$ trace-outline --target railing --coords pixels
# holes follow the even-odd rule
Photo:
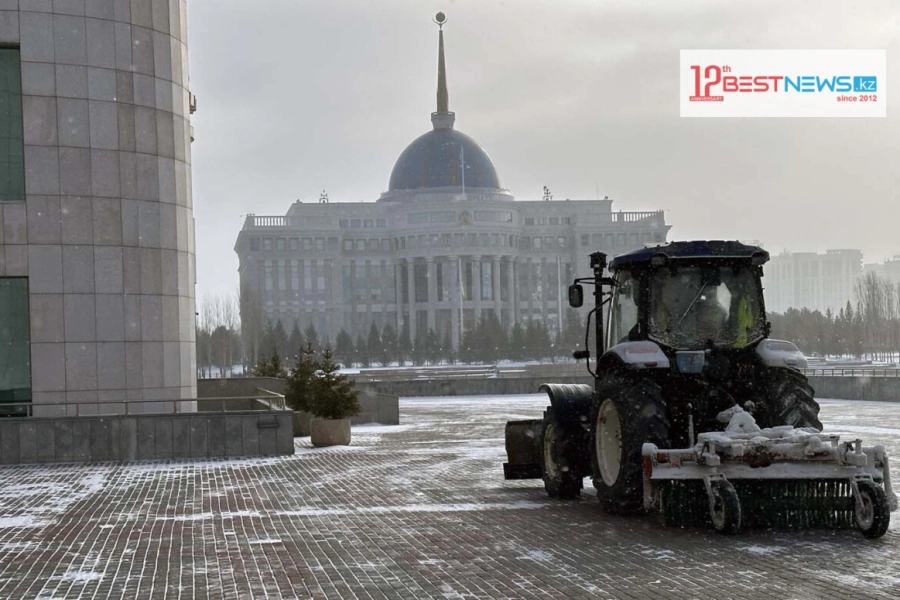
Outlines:
[[[262,216],[248,215],[245,225],[249,227],[286,227],[290,224],[288,216]]]
[[[358,374],[350,376],[354,381],[363,382],[396,381],[469,379],[478,379],[497,378],[499,371],[496,366],[474,366],[468,367],[433,368],[377,370],[367,371],[363,370]]]
[[[79,416],[148,415],[221,412],[273,412],[286,410],[285,396],[271,393],[267,395],[240,397],[222,397],[169,400],[145,400],[77,403],[0,403],[0,417],[23,417],[32,418],[70,416]],[[207,407],[202,411],[197,410],[197,402],[201,402]],[[243,408],[229,408],[229,404],[233,405],[236,403],[245,404]],[[210,405],[214,407],[218,404],[218,410],[210,409]]]
[[[518,378],[535,378],[546,377],[548,381],[568,377],[576,377],[589,376],[583,363],[578,363],[564,363],[540,365],[527,365],[519,367],[500,367],[492,365],[478,366],[479,365],[450,367],[371,370],[362,370],[357,374],[349,376],[356,382],[373,382],[437,380],[472,379]]]
[[[900,369],[896,368],[810,368],[802,370],[803,374],[809,376],[840,377],[896,377],[900,378]]]
[[[655,217],[662,217],[665,213],[662,211],[645,211],[623,212],[611,213],[613,216],[613,222],[634,222]]]
[[[266,216],[248,215],[245,220],[245,228],[290,227],[295,223],[299,224],[303,223],[321,225],[333,225],[332,219],[324,215],[307,215],[292,217],[285,215],[276,215]],[[651,219],[657,219],[664,220],[664,211],[621,211],[605,213],[597,213],[583,217],[583,224],[610,223],[631,223]]]

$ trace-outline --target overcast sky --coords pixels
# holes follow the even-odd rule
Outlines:
[[[315,201],[324,188],[332,201],[375,201],[386,188],[394,161],[409,142],[429,129],[435,103],[437,28],[430,19],[440,9],[450,18],[445,33],[450,104],[459,130],[475,138],[492,157],[503,184],[520,200],[538,200],[546,184],[557,199],[611,197],[614,210],[666,209],[672,239],[698,238],[760,240],[770,252],[859,248],[869,263],[900,253],[900,93],[889,98],[886,119],[680,119],[677,81],[680,48],[887,49],[888,83],[900,82],[900,0],[553,0],[443,0],[192,0],[188,6],[191,86],[200,103],[194,116],[193,177],[199,300],[208,295],[236,291],[238,260],[232,248],[246,213],[283,215],[294,200]]]

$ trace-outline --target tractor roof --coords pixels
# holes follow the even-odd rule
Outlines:
[[[610,261],[609,267],[611,271],[632,266],[644,266],[650,263],[653,257],[663,255],[666,259],[696,263],[710,262],[749,261],[755,258],[754,264],[761,264],[769,260],[769,253],[760,247],[749,245],[736,241],[728,241],[714,240],[712,241],[678,241],[649,246],[617,256]]]

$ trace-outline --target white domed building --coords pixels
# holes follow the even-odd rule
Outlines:
[[[492,160],[473,138],[455,129],[455,114],[449,111],[442,30],[439,35],[437,110],[431,114],[432,129],[414,140],[401,152],[390,175],[389,190],[374,202],[294,203],[284,216],[248,216],[236,242],[244,311],[253,310],[290,330],[296,321],[302,329],[312,324],[320,338],[334,340],[342,328],[354,337],[365,336],[373,322],[381,329],[390,322],[400,332],[406,323],[412,339],[420,329],[433,329],[442,337],[450,337],[455,349],[462,335],[490,310],[507,326],[535,319],[543,321],[552,332],[561,327],[567,304],[566,288],[576,274],[589,274],[588,253],[601,250],[614,255],[641,247],[644,243],[665,241],[668,230],[663,211],[639,212],[612,212],[612,200],[518,201],[502,185]]]

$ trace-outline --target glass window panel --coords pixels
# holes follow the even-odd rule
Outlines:
[[[24,170],[23,122],[22,116],[20,51],[16,48],[0,48],[0,201],[20,201],[25,199]]]
[[[30,352],[28,290],[28,278],[0,278],[0,402],[31,402]]]

